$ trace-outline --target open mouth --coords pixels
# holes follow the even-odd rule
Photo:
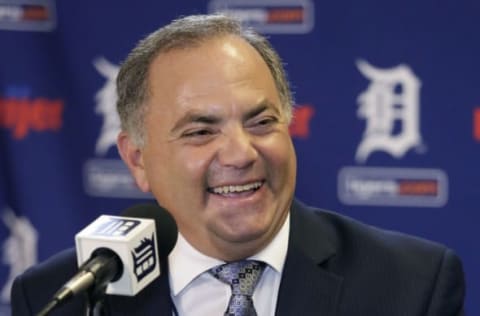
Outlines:
[[[216,187],[211,187],[207,189],[208,192],[213,194],[222,195],[235,194],[258,191],[257,190],[263,185],[264,181],[260,181],[256,181],[254,182],[241,185],[228,185]]]

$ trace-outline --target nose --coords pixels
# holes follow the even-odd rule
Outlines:
[[[258,156],[258,152],[255,146],[253,135],[249,134],[244,128],[239,126],[224,132],[222,136],[223,140],[219,149],[217,157],[221,166],[226,167],[232,167],[238,169],[246,168],[247,167],[254,163]]]

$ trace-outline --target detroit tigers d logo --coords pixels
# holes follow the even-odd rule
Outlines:
[[[401,65],[388,69],[377,69],[365,61],[359,60],[356,65],[362,74],[371,81],[367,89],[356,98],[359,105],[357,116],[366,120],[366,126],[362,140],[357,148],[355,159],[358,163],[364,163],[373,151],[382,151],[388,153],[396,158],[402,158],[410,148],[421,145],[421,138],[419,128],[419,99],[420,81],[407,65]]]

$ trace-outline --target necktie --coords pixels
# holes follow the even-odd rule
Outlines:
[[[249,260],[243,260],[224,264],[211,269],[209,272],[215,277],[221,281],[230,285],[232,292],[227,309],[223,316],[257,316],[252,299],[253,292],[263,272],[266,263]]]

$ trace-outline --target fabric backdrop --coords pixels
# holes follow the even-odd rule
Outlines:
[[[456,250],[464,262],[467,281],[467,313],[480,316],[480,306],[473,301],[480,291],[480,270],[479,232],[480,170],[480,2],[471,0],[449,1],[428,0],[380,1],[247,0],[129,1],[108,0],[98,1],[0,0],[0,238],[2,257],[0,267],[1,315],[8,315],[9,291],[13,277],[31,265],[74,243],[74,234],[101,214],[117,214],[127,207],[152,198],[139,192],[119,157],[114,143],[118,127],[118,118],[115,113],[115,78],[121,61],[140,38],[179,15],[221,11],[233,15],[267,35],[284,59],[296,100],[296,118],[290,129],[298,154],[298,177],[297,196],[307,203],[342,213],[371,224],[416,235],[443,243]]]

